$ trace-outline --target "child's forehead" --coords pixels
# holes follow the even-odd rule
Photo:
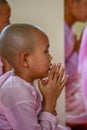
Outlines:
[[[44,41],[38,42],[37,47],[40,48],[44,49],[48,49],[50,45],[49,46],[49,41],[48,40],[46,41],[42,40]]]
[[[35,39],[37,43],[39,41],[41,43],[47,43],[48,44],[49,43],[49,39],[47,35],[43,32],[38,32],[40,33],[35,34]]]

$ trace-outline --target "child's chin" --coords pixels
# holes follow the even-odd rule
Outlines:
[[[48,73],[43,74],[42,76],[38,77],[42,79],[48,77]]]

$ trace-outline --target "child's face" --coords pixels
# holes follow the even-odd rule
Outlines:
[[[3,28],[9,24],[10,24],[10,19],[9,21],[10,15],[10,7],[8,5],[4,5],[2,4],[0,8],[1,8],[0,13],[0,33],[3,29]]]
[[[87,19],[87,0],[74,0],[73,4],[72,13],[72,14],[76,20],[76,21],[85,22]]]
[[[33,78],[34,79],[46,77],[48,74],[48,72],[51,66],[51,62],[52,58],[50,54],[49,53],[49,42],[46,36],[45,36],[41,38],[38,42],[33,53],[33,54],[30,55],[29,68],[30,71],[29,71],[31,74]]]

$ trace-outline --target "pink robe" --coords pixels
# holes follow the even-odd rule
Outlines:
[[[75,40],[76,36],[74,34],[71,27],[70,29],[66,22],[65,24],[65,64],[66,72],[69,76],[69,77],[66,87],[66,121],[67,123],[76,124],[87,123],[87,114],[85,105],[83,96],[82,87],[81,80],[81,76],[78,71],[78,54],[75,52],[73,52],[74,48]]]
[[[59,121],[56,116],[48,112],[46,112],[42,111],[41,97],[39,93],[35,87],[34,86],[34,85],[27,82],[19,77],[15,76],[13,76],[11,71],[8,72],[4,74],[0,77],[0,130],[5,130],[5,129],[9,130],[13,129],[14,130],[71,130],[70,128],[60,125],[59,126]]]
[[[83,90],[84,96],[86,107],[87,110],[87,28],[85,28],[83,35],[80,49],[79,54],[79,68],[78,66],[79,72],[81,73],[82,79],[82,83],[81,81],[83,88],[82,86]]]

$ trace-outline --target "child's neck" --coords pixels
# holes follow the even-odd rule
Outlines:
[[[23,74],[25,73],[21,73],[14,70],[12,70],[12,75],[17,76],[30,83],[33,84],[34,80],[31,78],[28,77],[30,76]]]

